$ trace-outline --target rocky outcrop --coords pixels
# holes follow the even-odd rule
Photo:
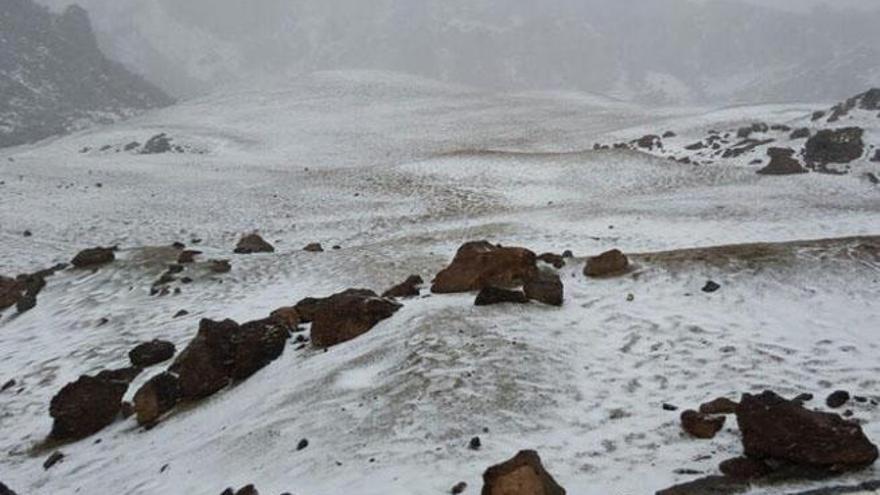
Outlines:
[[[382,294],[382,297],[389,298],[401,298],[416,297],[420,295],[420,290],[419,288],[424,282],[421,276],[416,275],[412,275],[403,282],[389,289]]]
[[[157,422],[162,415],[174,408],[181,396],[180,382],[176,375],[165,372],[151,378],[135,393],[133,405],[137,421],[141,425],[151,425]]]
[[[271,253],[275,251],[274,247],[263,239],[260,235],[253,233],[244,236],[240,239],[234,251],[237,254]]]
[[[50,405],[50,415],[54,420],[50,437],[55,440],[75,440],[87,437],[99,431],[113,422],[120,413],[123,397],[128,388],[128,382],[118,381],[84,375],[74,382],[65,385],[53,398]]]
[[[736,413],[746,455],[758,459],[772,459],[790,462],[795,464],[841,471],[859,468],[872,464],[878,457],[878,448],[869,441],[858,424],[846,420],[835,414],[812,411],[804,408],[800,402],[789,401],[769,391],[758,395],[744,394]]]
[[[629,264],[628,258],[620,251],[615,249],[588,259],[584,270],[584,274],[589,277],[604,277],[622,274],[627,271]]]
[[[502,463],[491,467],[483,473],[483,487],[480,495],[565,495],[566,491],[553,478],[545,469],[537,452],[529,450],[519,452],[514,458]]]
[[[174,356],[175,350],[174,344],[170,342],[161,340],[154,340],[149,342],[145,342],[132,349],[129,353],[130,360],[133,365],[142,368],[152,366],[168,360]]]
[[[519,304],[524,304],[529,302],[528,298],[521,290],[511,290],[493,287],[484,287],[478,294],[474,303],[477,306],[485,306],[508,303]]]
[[[770,163],[756,173],[763,175],[790,175],[807,173],[809,171],[804,168],[796,158],[794,158],[795,150],[788,148],[770,148],[767,153],[770,158]]]
[[[115,261],[115,247],[96,247],[87,249],[81,251],[72,259],[71,264],[77,268],[95,268]]]
[[[856,127],[849,127],[845,128],[821,130],[805,142],[804,157],[807,163],[822,165],[836,163],[848,163],[854,160],[861,158],[864,153],[864,143],[862,139],[864,133],[863,129]]]
[[[315,299],[310,302],[311,307],[301,306],[302,302],[297,305],[297,310],[305,318],[312,320],[311,335],[312,344],[318,347],[330,347],[353,339],[369,331],[381,321],[390,317],[402,307],[399,303],[387,298],[380,297],[372,291],[364,289],[350,289],[323,299]]]
[[[3,27],[3,35],[0,39],[0,123],[0,148],[37,141],[50,136],[80,129],[90,124],[106,124],[129,116],[142,110],[169,105],[173,102],[163,92],[118,64],[107,59],[100,51],[87,14],[81,7],[72,6],[57,15],[31,0],[3,0],[0,4],[0,23]]]
[[[519,286],[537,275],[536,254],[524,248],[495,246],[485,241],[467,243],[460,247],[450,265],[437,274],[430,290],[435,293],[455,293],[477,291],[487,287],[511,288]]]
[[[526,281],[523,287],[525,294],[528,299],[537,301],[552,306],[562,306],[564,299],[564,287],[561,279],[558,274],[551,271],[540,270],[536,276]]]
[[[682,427],[691,437],[702,439],[712,439],[724,427],[726,417],[722,416],[713,416],[695,411],[691,410],[686,410],[680,416]]]

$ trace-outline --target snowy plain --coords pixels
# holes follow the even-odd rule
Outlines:
[[[226,487],[254,483],[263,494],[439,495],[462,480],[477,494],[483,469],[529,447],[539,451],[548,469],[572,495],[645,494],[696,477],[681,468],[713,475],[719,462],[742,452],[734,420],[711,442],[686,438],[665,402],[689,409],[717,397],[772,389],[782,394],[815,393],[818,401],[838,387],[879,400],[876,329],[880,328],[880,263],[858,253],[859,240],[841,241],[825,250],[795,245],[783,263],[640,262],[631,276],[595,282],[582,277],[583,258],[611,248],[643,253],[751,242],[777,242],[880,234],[880,189],[855,176],[758,177],[753,167],[738,164],[686,165],[627,150],[591,151],[593,143],[657,132],[761,120],[791,120],[826,105],[761,106],[722,110],[643,108],[595,96],[570,93],[495,94],[397,74],[370,72],[329,72],[263,86],[229,90],[107,127],[0,153],[0,273],[11,275],[65,262],[82,247],[120,245],[119,262],[95,273],[64,271],[51,278],[34,311],[0,316],[0,382],[16,379],[16,389],[0,393],[0,480],[21,493],[218,494]],[[127,365],[127,351],[141,341],[163,337],[185,347],[201,318],[251,320],[308,296],[324,296],[349,287],[386,288],[415,273],[429,281],[463,242],[482,239],[527,247],[537,252],[572,250],[578,258],[562,270],[567,300],[562,309],[540,306],[475,308],[472,295],[432,296],[405,301],[403,310],[362,337],[324,352],[290,346],[281,358],[248,380],[171,416],[147,432],[131,420],[119,421],[93,437],[61,448],[67,458],[47,472],[41,463],[49,453],[37,447],[50,430],[48,403],[58,389],[81,374]],[[206,258],[231,258],[234,271],[218,277],[197,264],[181,294],[157,298],[148,289],[174,255],[163,247],[197,238]],[[136,155],[101,150],[162,133],[205,154]],[[246,257],[230,254],[239,235],[256,230],[276,246],[276,253]],[[858,404],[852,409],[871,440],[880,441],[880,409]],[[816,484],[756,488],[754,493],[790,493]],[[880,478],[876,467],[838,481],[844,483]],[[311,241],[342,249],[318,254],[301,251]],[[699,292],[709,278],[723,285],[715,295]],[[148,370],[130,387],[128,397],[159,368]],[[481,436],[482,450],[466,448],[472,436]],[[295,450],[301,438],[310,440],[307,450]]]

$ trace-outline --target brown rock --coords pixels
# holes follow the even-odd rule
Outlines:
[[[682,427],[687,433],[693,437],[701,439],[711,439],[723,428],[726,418],[723,416],[712,416],[691,410],[686,410],[680,415]]]
[[[751,480],[763,477],[771,473],[772,469],[764,461],[747,457],[738,457],[723,461],[719,466],[720,471],[726,476],[738,480]]]
[[[230,272],[232,268],[229,260],[209,260],[209,268],[211,272],[218,273],[226,273]]]
[[[244,323],[233,333],[231,341],[233,348],[233,364],[231,370],[231,377],[237,380],[246,379],[282,355],[289,333],[287,329],[277,324],[273,318]]]
[[[485,241],[467,243],[460,247],[451,264],[437,275],[430,290],[435,293],[453,293],[477,291],[487,287],[515,287],[521,285],[527,280],[535,277],[537,273],[536,256],[533,252],[523,248],[495,246]]]
[[[790,175],[807,173],[808,171],[802,166],[798,160],[793,157],[795,150],[788,148],[770,148],[767,153],[770,157],[770,161],[768,165],[756,172],[761,175]]]
[[[95,378],[106,381],[123,383],[127,385],[134,381],[135,378],[142,372],[142,368],[135,366],[131,367],[109,370],[104,370],[95,375]]]
[[[115,261],[114,247],[96,247],[81,251],[75,256],[71,262],[72,265],[77,268],[90,268],[100,266]]]
[[[180,397],[180,382],[174,374],[165,372],[150,378],[134,395],[134,410],[139,425],[153,425],[165,413],[171,410],[177,403]]]
[[[798,402],[785,400],[772,392],[767,391],[759,395],[744,394],[736,413],[746,455],[760,459],[777,459],[803,465],[827,468],[833,471],[841,471],[863,467],[874,463],[878,456],[878,448],[869,441],[858,424],[846,420],[835,414],[807,410]]]
[[[479,292],[474,303],[477,306],[486,306],[505,303],[524,304],[529,302],[528,298],[521,290],[510,290],[493,287],[486,287]]]
[[[140,344],[134,348],[129,353],[129,357],[132,364],[141,368],[151,366],[169,360],[174,356],[175,350],[174,344],[170,342],[156,339],[152,341]]]
[[[316,347],[329,347],[355,338],[369,331],[379,322],[392,316],[402,306],[393,300],[382,298],[371,291],[363,289],[351,289],[317,301],[312,314],[311,340]]]
[[[524,291],[527,298],[533,300],[552,306],[562,306],[564,297],[564,289],[563,284],[559,275],[550,271],[540,271],[537,276],[527,281],[524,285]]]
[[[323,299],[309,297],[303,299],[296,303],[294,307],[298,314],[302,323],[308,323],[312,322],[319,306],[323,301]],[[371,291],[367,291],[369,294]]]
[[[273,319],[274,323],[291,332],[296,331],[300,322],[300,316],[296,309],[292,307],[283,307],[275,310],[269,315]]]
[[[416,297],[420,295],[420,291],[419,287],[424,283],[423,279],[417,275],[412,275],[403,282],[382,293],[382,297],[391,298],[401,298]]]
[[[846,391],[842,390],[838,390],[830,394],[826,399],[826,405],[830,408],[836,409],[841,407],[847,403],[850,399],[850,394]]]
[[[705,414],[735,414],[738,404],[737,402],[722,397],[706,403],[702,404],[699,409],[699,412]]]
[[[237,254],[271,253],[275,251],[274,247],[263,239],[260,235],[253,233],[244,236],[240,239],[234,251]]]
[[[195,260],[195,256],[202,254],[202,251],[192,250],[183,250],[179,255],[177,261],[178,264],[182,264],[193,263]]]
[[[6,277],[0,276],[0,311],[15,305],[19,302],[24,295],[26,290],[26,286],[22,281]]]
[[[123,382],[106,380],[84,375],[74,382],[67,384],[52,398],[50,406],[50,415],[54,420],[50,438],[57,440],[75,440],[87,437],[99,431],[113,422],[119,414],[123,397],[128,388],[128,384]]]
[[[725,476],[709,476],[658,491],[655,495],[732,495],[745,492],[750,488],[749,484],[742,481],[733,479]]]
[[[203,318],[200,323],[197,335],[177,357],[169,369],[179,377],[181,393],[181,397],[187,399],[196,399],[206,397],[215,393],[226,386],[231,382],[231,365],[234,351],[232,343],[232,337],[239,327],[237,323],[231,320],[218,322]]]
[[[615,249],[604,253],[598,256],[594,257],[588,259],[584,270],[584,274],[589,277],[602,277],[620,274],[627,270],[629,266],[628,258],[620,251]]]
[[[490,467],[483,475],[484,484],[481,493],[483,495],[565,495],[566,491],[560,486],[556,482],[543,466],[540,458],[536,451],[526,450],[520,452],[513,458],[503,463]]]
[[[847,163],[860,158],[864,152],[864,144],[862,138],[864,133],[863,129],[855,127],[837,129],[822,129],[805,142],[804,157],[808,163],[822,164],[835,163]]]
[[[321,244],[319,243],[310,243],[303,248],[304,251],[309,252],[317,253],[319,252],[323,252],[324,250]]]

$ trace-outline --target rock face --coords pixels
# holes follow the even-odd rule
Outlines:
[[[50,136],[84,128],[85,124],[100,123],[104,124],[129,116],[142,110],[169,105],[173,101],[160,90],[103,55],[98,46],[87,13],[81,7],[71,6],[58,16],[31,0],[3,0],[0,4],[0,17],[4,36],[0,37],[0,123],[0,148],[37,141]]]
[[[806,173],[808,172],[794,156],[795,150],[788,148],[770,148],[767,153],[770,157],[770,163],[756,173],[763,175],[790,175]]]
[[[688,410],[683,412],[680,416],[682,427],[691,437],[702,439],[711,439],[723,428],[726,418],[723,416],[713,416],[701,413],[692,410]]]
[[[412,275],[403,282],[382,293],[382,297],[391,298],[399,298],[416,297],[420,295],[419,287],[424,283],[423,278],[417,275]]]
[[[228,385],[234,379],[244,379],[276,359],[283,353],[284,343],[289,336],[287,330],[278,325],[273,318],[240,324],[232,320],[218,322],[207,319],[202,319],[197,335],[181,353],[168,369],[179,377],[181,399],[197,399],[209,396]]]
[[[370,290],[362,289],[351,289],[320,300],[314,300],[312,308],[306,309],[304,318],[310,318],[312,322],[311,333],[311,342],[318,347],[329,347],[355,338],[369,331],[379,322],[392,316],[402,306],[393,300],[382,298]],[[297,308],[300,312],[300,303]]]
[[[744,394],[736,413],[746,455],[758,459],[775,459],[802,465],[839,471],[858,468],[872,464],[878,457],[878,448],[869,441],[858,424],[844,420],[838,415],[807,410],[798,402],[786,400],[769,391],[756,396]]]
[[[864,133],[863,129],[856,127],[837,129],[827,129],[819,131],[805,143],[804,156],[807,162],[822,165],[832,163],[848,163],[861,157],[864,153],[864,144],[862,138]]]
[[[107,380],[89,376],[82,376],[77,381],[65,385],[58,394],[53,397],[50,407],[50,415],[54,420],[50,438],[57,440],[75,440],[87,437],[99,431],[113,422],[121,410],[122,399],[128,388],[128,383],[117,381]]]
[[[564,287],[559,275],[550,271],[540,271],[537,276],[526,281],[524,285],[525,294],[530,300],[534,300],[552,306],[562,306],[564,298]]]
[[[113,262],[115,259],[114,248],[110,247],[97,247],[80,251],[73,259],[71,263],[74,267],[81,268],[92,268]]]
[[[486,287],[479,292],[474,303],[477,306],[486,306],[507,303],[524,304],[529,302],[529,298],[520,290],[510,290],[493,287]]]
[[[439,273],[434,280],[431,291],[435,293],[455,293],[477,291],[487,287],[500,287],[505,288],[518,286],[537,275],[536,256],[532,251],[523,248],[495,246],[485,241],[467,243],[460,247],[450,265]]]
[[[138,367],[147,367],[169,360],[174,356],[175,350],[174,344],[170,342],[159,340],[152,341],[143,343],[138,345],[129,352],[129,357],[132,364]]]
[[[153,424],[166,412],[170,411],[177,403],[180,397],[180,382],[175,375],[165,372],[153,377],[136,392],[134,398],[134,409],[138,423],[142,425],[149,425]]]
[[[271,253],[275,251],[274,247],[257,234],[253,233],[242,237],[239,241],[234,251],[237,254]]]
[[[503,463],[490,467],[483,475],[484,484],[480,495],[565,495],[566,491],[559,485],[545,469],[536,451],[527,450],[520,452],[513,458]]]
[[[620,251],[615,249],[604,253],[598,256],[594,257],[588,259],[584,270],[584,274],[589,277],[602,277],[620,274],[627,270],[629,266],[628,258]]]

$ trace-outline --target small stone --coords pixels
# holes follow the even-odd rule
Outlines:
[[[304,251],[309,252],[317,253],[318,252],[323,252],[324,250],[321,244],[319,243],[310,243],[303,248]]]
[[[701,439],[711,439],[723,428],[726,418],[723,416],[713,416],[695,411],[691,410],[687,410],[682,413],[680,418],[683,429],[693,437]]]
[[[43,465],[45,471],[49,469],[61,461],[62,461],[65,456],[62,452],[56,451],[47,458]]]
[[[828,396],[826,400],[826,404],[828,407],[833,409],[841,407],[845,404],[850,400],[850,394],[846,391],[840,390],[834,392]]]
[[[721,286],[717,283],[713,281],[709,280],[711,281],[707,281],[702,290],[705,293],[713,293],[719,290],[720,290]]]
[[[456,484],[451,488],[450,493],[453,495],[459,495],[463,493],[466,489],[467,487],[467,483],[462,481]]]
[[[308,447],[309,443],[308,439],[303,439],[299,441],[297,445],[296,450],[299,451],[303,450]]]
[[[179,318],[187,315],[190,313],[186,310],[180,310],[172,317],[175,318]]]
[[[482,446],[480,438],[475,436],[469,442],[469,448],[472,450],[479,450]]]
[[[678,407],[674,405],[666,403],[665,402],[662,406],[663,410],[668,411],[677,411],[678,409]]]

